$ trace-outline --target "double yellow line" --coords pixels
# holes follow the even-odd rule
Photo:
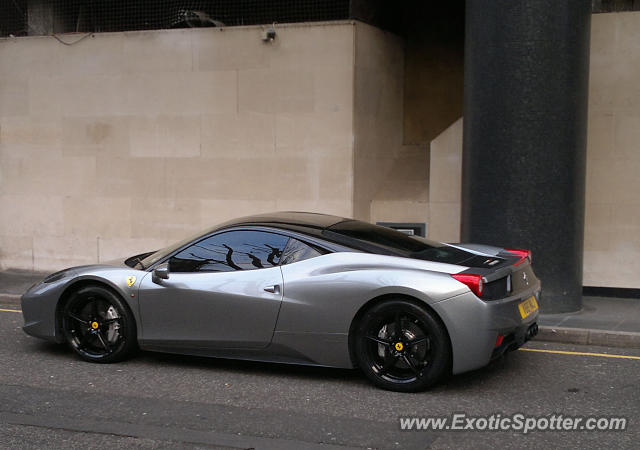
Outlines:
[[[621,355],[613,354],[596,353],[584,352],[576,352],[556,350],[537,349],[527,348],[521,348],[518,350],[523,351],[546,353],[559,354],[566,355],[587,356],[606,357],[610,358],[633,359],[640,360],[640,356]]]
[[[23,312],[21,310],[7,309],[0,309],[0,311],[7,312],[14,312],[19,313]]]

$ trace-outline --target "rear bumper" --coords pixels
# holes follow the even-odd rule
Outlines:
[[[538,326],[535,322],[529,325],[524,325],[518,328],[513,332],[503,337],[502,343],[494,348],[491,356],[491,360],[498,358],[508,352],[516,350],[523,345],[523,344],[537,335],[538,331]]]
[[[479,299],[473,293],[469,292],[430,305],[439,315],[447,328],[451,340],[453,359],[452,370],[454,374],[470,371],[487,365],[491,359],[501,355],[505,352],[519,347],[529,338],[528,333],[536,323],[539,311],[534,312],[522,319],[518,306],[522,301],[534,295],[539,303],[540,293],[540,285],[539,281],[529,289],[515,296],[499,300],[485,301]],[[495,346],[499,335],[504,337],[501,345]]]

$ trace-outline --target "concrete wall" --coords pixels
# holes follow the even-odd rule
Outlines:
[[[356,23],[354,102],[354,217],[373,222],[425,222],[428,218],[428,192],[429,161],[427,145],[403,145],[403,116],[404,43],[401,38],[365,24]]]
[[[260,40],[261,27],[96,34],[72,46],[64,46],[48,36],[0,40],[0,267],[44,270],[114,258],[157,248],[197,230],[240,215],[277,210],[309,210],[349,216],[353,214],[353,136],[354,24],[348,23],[278,26],[276,40],[268,45]]]
[[[406,30],[404,88],[404,143],[409,144],[428,144],[463,114],[464,72],[464,0],[450,0],[446,2],[410,2],[412,14],[406,18]]]
[[[431,142],[430,153],[429,202],[430,220],[428,230],[428,238],[444,242],[460,242],[460,237],[462,162],[463,130],[463,119],[459,118]]]
[[[403,121],[406,117],[405,49],[400,38],[359,22],[280,26],[275,42],[265,45],[260,39],[260,27],[97,34],[73,46],[64,46],[48,36],[0,40],[0,268],[49,269],[113,258],[162,246],[189,233],[238,215],[285,209],[312,210],[378,221],[428,222],[429,237],[446,241],[459,240],[459,172],[462,124],[459,120],[433,140],[429,148],[422,144],[403,145]],[[640,12],[593,15],[592,25],[584,277],[584,285],[640,288],[640,161],[640,91],[636,85],[640,75]]]
[[[592,18],[588,135],[587,153],[586,213],[584,268],[584,285],[603,286],[640,288],[640,170],[640,90],[638,82],[640,78],[640,12],[624,12],[626,13],[595,14]]]

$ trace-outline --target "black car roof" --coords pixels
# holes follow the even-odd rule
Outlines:
[[[249,227],[256,226],[268,227],[295,232],[321,240],[324,244],[333,245],[338,245],[342,248],[376,254],[408,257],[409,250],[394,248],[394,242],[399,240],[407,240],[414,246],[420,244],[411,242],[411,238],[394,230],[388,229],[353,219],[330,215],[316,213],[298,212],[278,212],[274,213],[243,217],[229,221],[217,227],[216,231],[231,228],[247,226]],[[379,238],[375,238],[376,232],[380,234]]]
[[[287,211],[285,212],[280,212],[256,215],[243,217],[231,220],[222,224],[215,228],[220,229],[246,225],[270,226],[287,230],[298,231],[309,234],[320,236],[322,231],[338,223],[353,220],[348,218],[318,213]]]

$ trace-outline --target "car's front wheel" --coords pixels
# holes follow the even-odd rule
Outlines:
[[[98,286],[85,286],[72,293],[63,307],[61,320],[63,332],[66,340],[72,349],[82,358],[88,361],[106,363],[119,361],[125,358],[137,347],[135,322],[129,310],[118,295],[106,287]]]
[[[376,385],[385,389],[404,392],[414,392],[423,390],[437,382],[449,370],[451,357],[449,338],[441,322],[422,306],[402,298],[378,303],[364,313],[355,330],[354,353],[357,364],[367,377]]]

